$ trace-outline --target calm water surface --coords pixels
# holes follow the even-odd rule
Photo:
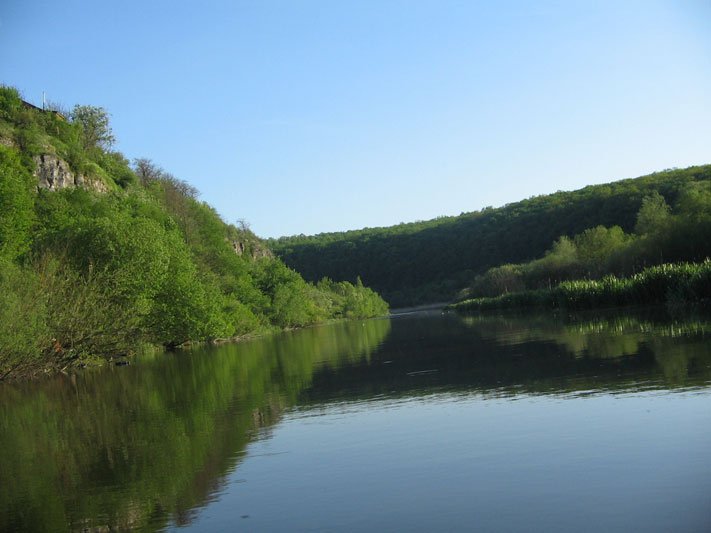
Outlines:
[[[676,320],[651,314],[464,318],[432,312],[312,328],[241,343],[136,358],[131,366],[97,369],[42,382],[0,386],[0,531],[198,530],[203,531],[711,531],[711,324],[705,319]]]

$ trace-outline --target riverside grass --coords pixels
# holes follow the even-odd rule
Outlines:
[[[660,304],[681,305],[707,303],[711,298],[711,260],[707,258],[703,263],[687,263],[665,264],[648,268],[630,277],[622,278],[607,276],[599,280],[584,280],[564,281],[552,289],[530,290],[508,293],[495,297],[472,299],[452,304],[447,308],[460,312],[471,312],[491,310],[536,307],[544,308],[585,309],[639,305],[656,305]]]

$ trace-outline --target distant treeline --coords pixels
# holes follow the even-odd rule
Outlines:
[[[458,310],[482,310],[496,308],[514,308],[534,306],[572,309],[630,305],[707,303],[711,297],[711,263],[708,258],[711,253],[711,182],[695,182],[684,185],[673,209],[659,193],[655,192],[644,198],[636,217],[634,233],[628,235],[619,226],[591,228],[571,238],[562,235],[541,258],[523,264],[508,264],[492,268],[475,278],[469,287],[458,295],[464,301],[452,307]],[[696,263],[677,262],[690,259]],[[663,263],[669,260],[678,261],[672,264]]]
[[[231,337],[278,328],[302,326],[340,317],[360,318],[385,314],[389,310],[384,300],[354,277],[353,283],[322,279],[316,284],[310,283],[270,253],[244,223],[237,227],[223,222],[213,208],[198,199],[197,190],[143,158],[132,163],[111,148],[114,141],[107,114],[101,107],[79,106],[61,116],[25,106],[14,88],[0,87],[0,312],[0,381],[9,375],[86,363],[97,357],[112,358],[132,353],[146,343],[172,346],[191,341]],[[39,188],[35,171],[50,156],[54,171],[81,177],[95,190],[72,186],[53,191]]]
[[[622,239],[630,246],[629,253],[619,257],[621,272],[630,273],[661,262],[700,261],[711,254],[711,231],[707,215],[711,210],[711,165],[664,171],[638,178],[532,198],[504,206],[450,217],[383,228],[305,236],[284,237],[267,241],[271,249],[291,267],[297,270],[308,280],[318,280],[323,276],[354,281],[358,276],[396,306],[451,300],[476,277],[497,266],[529,262],[542,257],[557,241],[559,255],[579,235],[591,231],[575,243],[582,255],[576,275],[602,275],[605,269],[599,270],[602,259],[595,254],[583,258],[588,241]],[[679,217],[666,234],[656,232],[654,218],[639,225],[638,214],[645,200],[661,207],[662,221]],[[545,276],[545,286],[552,286],[563,278]],[[635,231],[638,237],[629,237]]]
[[[561,236],[541,258],[521,264],[507,264],[492,268],[475,278],[469,287],[460,293],[459,298],[492,297],[511,292],[526,290],[552,288],[562,281],[585,279],[594,280],[610,275],[619,276],[630,276],[641,271],[651,265],[684,261],[701,262],[711,255],[711,181],[689,183],[682,188],[673,209],[658,192],[654,192],[644,198],[637,214],[633,233],[627,234],[618,226],[611,227],[597,226],[572,237]]]

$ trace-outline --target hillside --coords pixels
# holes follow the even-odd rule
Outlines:
[[[618,226],[627,234],[633,231],[643,199],[655,192],[659,192],[670,206],[674,206],[687,188],[711,185],[711,165],[668,170],[637,178],[531,198],[496,208],[390,227],[306,236],[302,235],[269,240],[268,245],[287,265],[299,271],[308,280],[314,281],[324,276],[354,281],[359,275],[364,283],[378,291],[394,306],[450,300],[476,276],[493,267],[509,263],[521,263],[541,257],[559,237],[576,235],[600,225],[607,227]],[[690,260],[696,257],[679,257],[680,260]]]
[[[387,313],[387,304],[363,284],[324,280],[312,285],[274,256],[246,225],[238,227],[225,223],[211,206],[199,200],[198,190],[144,158],[131,163],[120,153],[112,150],[114,139],[106,111],[98,107],[76,105],[72,111],[39,109],[23,101],[15,89],[0,86],[0,294],[0,378],[126,356],[148,344],[172,347],[188,341],[203,341],[312,324],[335,318],[362,318]]]

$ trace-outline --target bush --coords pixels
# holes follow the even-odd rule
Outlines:
[[[40,363],[43,351],[49,345],[50,333],[47,322],[47,312],[45,300],[39,278],[33,271],[19,267],[6,258],[0,258],[0,318],[0,381],[21,367]]]
[[[14,259],[28,251],[30,244],[30,230],[35,220],[34,213],[34,199],[33,184],[36,188],[34,177],[22,165],[16,151],[0,146],[0,253]]]

